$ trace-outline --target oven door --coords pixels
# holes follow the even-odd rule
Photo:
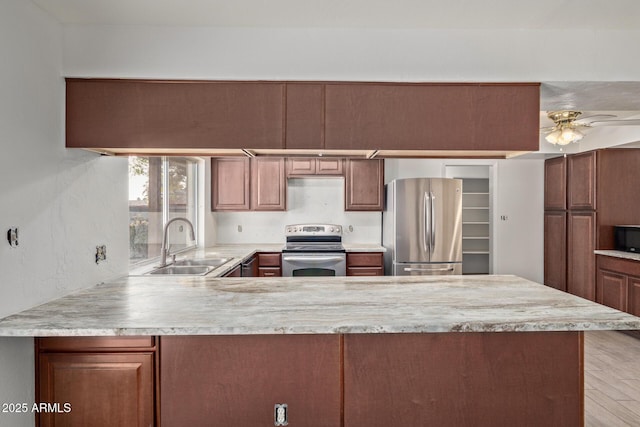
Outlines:
[[[346,276],[346,253],[340,253],[299,252],[288,252],[282,254],[282,276],[286,277],[297,276]]]

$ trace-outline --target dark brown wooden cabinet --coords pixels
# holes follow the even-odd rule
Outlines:
[[[285,160],[281,158],[270,158],[252,159],[241,157],[211,158],[211,173],[212,211],[233,211],[260,210],[271,211],[286,210],[286,189]]]
[[[340,158],[287,158],[287,177],[304,177],[321,175],[332,176],[343,176],[344,174],[343,163],[344,165],[344,159]]]
[[[514,426],[518,425],[563,426],[581,426],[583,418],[582,332],[504,332],[500,333],[364,334],[348,334],[344,336],[344,427],[381,426]]]
[[[60,403],[60,412],[45,412],[38,414],[37,421],[38,426],[101,426],[146,427],[155,425],[155,347],[153,338],[147,337],[132,338],[106,337],[91,337],[85,338],[76,337],[72,338],[36,338],[37,366],[36,389],[36,402]],[[64,412],[63,403],[70,403],[70,412]]]
[[[274,404],[287,404],[289,424],[310,427],[333,427],[341,425],[340,335],[255,335],[250,336],[169,336],[161,338],[160,373],[162,425],[171,426],[247,426],[274,425]]]
[[[545,164],[545,284],[556,287],[562,274],[560,265],[561,253],[561,242],[555,243],[553,239],[561,234],[562,221],[559,213],[563,212],[567,214],[566,253],[567,291],[591,299],[595,298],[596,280],[595,256],[592,252],[596,249],[613,249],[613,225],[640,223],[640,198],[636,197],[637,185],[640,180],[640,149],[604,149],[565,156],[566,160],[561,157],[547,160]],[[564,188],[567,192],[567,210],[561,210]],[[566,181],[562,178],[565,161],[566,163]]]
[[[285,148],[290,149],[324,149],[324,91],[325,85],[320,83],[286,83],[286,137]]]
[[[568,209],[579,210],[596,210],[596,160],[597,152],[591,151],[583,153],[572,155],[568,157],[567,168]]]
[[[384,164],[383,160],[367,160],[347,159],[345,165],[345,211],[382,211],[384,199]]]
[[[594,301],[596,296],[595,259],[594,251],[596,247],[595,234],[596,214],[593,212],[570,211],[568,216],[567,231],[567,291],[572,294]]]
[[[441,84],[435,83],[413,84],[391,83],[327,83],[325,91],[325,149],[442,150],[510,150],[537,151],[539,147],[539,84]],[[507,111],[511,118],[518,117],[507,124],[504,118]]]
[[[566,172],[567,166],[567,160],[565,156],[548,159],[545,163],[545,175],[544,198],[544,210],[566,210],[567,196],[566,188],[567,182],[567,176]]]
[[[253,210],[270,211],[286,210],[286,193],[285,158],[261,158],[259,159],[252,159],[251,164],[251,207]]]
[[[347,263],[346,272],[347,276],[384,276],[383,257],[383,253],[379,252],[347,252],[346,257],[346,265]]]
[[[183,81],[149,80],[66,79],[66,147],[74,147],[112,149],[198,149],[229,148],[284,149],[285,82]]]
[[[251,206],[250,180],[251,174],[250,158],[236,157],[230,157],[226,158],[211,158],[211,185],[212,211],[234,211],[249,210]]]
[[[546,211],[544,217],[544,284],[563,291],[567,291],[567,252],[566,248],[567,242],[567,215],[565,211]]]
[[[640,261],[637,261],[602,255],[597,255],[597,302],[619,310],[627,312],[636,316],[640,314]]]
[[[281,266],[281,253],[258,253],[258,276],[263,277],[279,277],[282,275]]]
[[[486,152],[538,151],[539,145],[539,83],[446,83],[231,81],[201,81],[67,78],[66,83],[66,146],[92,149],[114,153],[179,153],[226,149],[378,150],[470,150]]]

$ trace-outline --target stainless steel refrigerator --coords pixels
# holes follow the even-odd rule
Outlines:
[[[385,256],[385,270],[388,274],[400,276],[415,275],[462,274],[462,180],[443,178],[412,178],[392,180],[386,187],[386,201],[383,216],[383,245],[386,249]]]

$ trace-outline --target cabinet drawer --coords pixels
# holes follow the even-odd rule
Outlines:
[[[383,253],[347,253],[347,267],[381,267],[383,263]]]
[[[281,253],[258,253],[258,263],[260,267],[281,267]]]
[[[383,276],[383,267],[347,267],[347,276]]]
[[[60,337],[38,338],[37,344],[40,351],[57,351],[61,352],[92,351],[139,351],[142,349],[149,349],[155,347],[155,338],[151,336],[133,336],[129,337]]]
[[[280,267],[259,267],[258,272],[258,276],[261,277],[280,277],[282,276]]]

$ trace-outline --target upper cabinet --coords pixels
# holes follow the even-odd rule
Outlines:
[[[556,157],[556,158],[545,160],[545,176],[544,199],[544,206],[545,210],[566,210],[567,189],[566,191],[567,176],[566,178],[567,161],[566,157]]]
[[[381,160],[363,160],[347,159],[345,167],[345,211],[383,211],[384,183],[384,162]]]
[[[150,153],[157,154],[213,153],[223,149],[274,150],[437,150],[450,152],[467,151],[466,156],[502,157],[508,152],[537,151],[539,147],[539,83],[414,83],[298,82],[273,81],[264,82],[66,79],[66,147],[76,147],[128,154]]]
[[[539,84],[411,84],[386,83],[338,83],[325,85],[325,149],[431,150],[488,150],[537,151],[539,147]]]
[[[289,158],[287,161],[287,177],[304,177],[320,175],[335,176],[343,176],[343,168],[344,160],[341,158]]]
[[[265,158],[261,159],[252,159],[251,182],[251,194],[252,208],[255,210],[286,210],[286,189],[285,162],[285,158]]]
[[[284,158],[251,159],[243,157],[211,158],[211,173],[212,211],[238,211],[255,210],[278,211],[286,210],[286,191],[285,162]]]
[[[286,137],[285,148],[290,149],[324,149],[324,84],[288,83],[286,87]]]
[[[568,208],[575,210],[596,210],[596,151],[592,151],[574,155],[568,157]]]
[[[284,120],[285,84],[280,82],[161,81],[66,79],[66,147],[92,147],[108,149],[149,149],[280,148],[284,147]]]

